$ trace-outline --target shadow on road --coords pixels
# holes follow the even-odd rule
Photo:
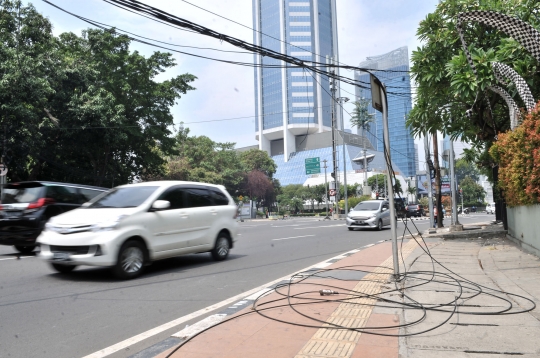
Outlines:
[[[141,276],[132,280],[127,281],[118,279],[114,277],[110,268],[96,267],[89,267],[85,266],[76,269],[70,273],[58,273],[54,272],[48,275],[51,278],[76,282],[134,282],[142,280],[161,276],[173,273],[179,273],[191,269],[195,269],[201,267],[206,267],[226,264],[226,262],[235,260],[243,257],[246,255],[240,255],[230,254],[226,261],[218,262],[213,260],[209,253],[202,253],[200,254],[191,254],[157,261],[148,266],[146,266]]]

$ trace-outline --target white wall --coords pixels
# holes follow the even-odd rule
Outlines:
[[[540,231],[538,228],[537,224],[540,220],[540,205],[530,205],[532,206],[507,207],[508,229],[508,234],[517,240],[523,248],[539,256],[540,256]]]

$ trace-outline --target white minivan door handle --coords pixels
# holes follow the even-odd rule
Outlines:
[[[215,209],[211,209],[210,211],[213,215],[217,215],[217,210]]]

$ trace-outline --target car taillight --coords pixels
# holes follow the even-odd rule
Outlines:
[[[30,203],[27,208],[27,210],[33,209],[37,209],[47,205],[55,203],[54,202],[54,200],[50,198],[41,198],[34,202]]]

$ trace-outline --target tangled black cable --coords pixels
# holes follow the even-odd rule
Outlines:
[[[212,328],[250,314],[256,313],[268,319],[285,324],[316,329],[323,328],[339,330],[345,330],[380,336],[397,337],[420,335],[434,330],[444,325],[456,314],[479,315],[503,315],[518,314],[533,311],[536,307],[535,301],[523,296],[494,289],[471,281],[452,271],[437,260],[431,255],[428,245],[420,234],[421,242],[413,238],[424,253],[431,259],[432,271],[405,271],[394,281],[395,289],[387,289],[375,294],[356,292],[351,292],[350,288],[337,285],[322,284],[311,281],[305,282],[311,278],[324,278],[339,281],[352,281],[359,282],[358,278],[346,279],[326,274],[334,272],[347,271],[362,273],[372,273],[374,269],[381,268],[387,271],[379,274],[389,277],[393,271],[392,267],[369,265],[352,265],[331,269],[319,269],[314,272],[304,271],[291,276],[288,283],[278,284],[271,290],[262,294],[254,300],[251,310],[218,323],[201,331],[187,339],[166,356],[170,357],[189,341]],[[321,319],[302,312],[297,308],[306,305],[313,305],[331,303],[342,303],[373,307],[381,301],[385,304],[381,307],[409,310],[421,310],[422,316],[407,323],[385,326],[348,327]],[[450,286],[455,294],[454,298],[442,303],[430,304],[420,302],[406,294],[406,290],[423,286],[432,283]],[[502,308],[489,311],[477,310],[470,310],[465,302],[481,295],[486,295],[500,300],[506,304]],[[440,312],[448,314],[441,322],[420,331],[394,334],[382,332],[391,329],[410,328],[424,321],[427,317],[429,312]],[[289,308],[299,315],[314,322],[313,324],[299,323],[270,316],[265,312],[279,308]],[[336,294],[327,298],[313,297],[321,291],[315,290],[303,291],[293,294],[291,292],[292,286],[307,285],[333,290]],[[497,294],[520,298],[529,302],[531,307],[516,310],[511,300]],[[259,303],[261,298],[273,292],[283,297]],[[393,300],[383,296],[392,293],[398,293],[404,300]],[[376,282],[385,288],[384,283],[389,284],[393,281],[370,280],[363,278],[364,282]],[[449,273],[435,271],[435,265],[439,265]],[[361,298],[373,299],[373,302],[354,302]],[[404,285],[405,280],[420,282]],[[403,256],[401,256],[403,267],[407,268]],[[405,238],[401,237],[401,246]],[[468,296],[465,291],[472,291]],[[301,302],[292,302],[293,299]],[[481,305],[472,305],[476,308]]]

